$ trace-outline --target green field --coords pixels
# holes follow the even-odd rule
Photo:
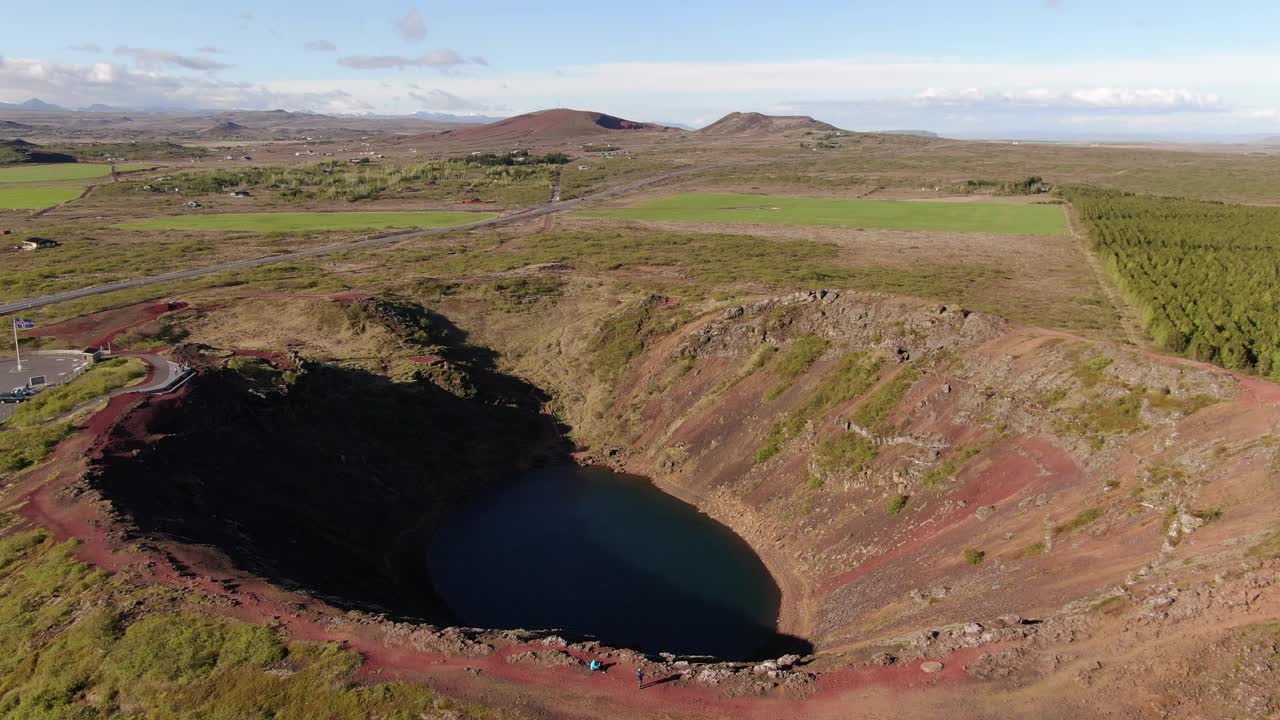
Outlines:
[[[473,222],[495,217],[496,213],[484,213],[457,211],[428,211],[424,212],[308,212],[209,214],[159,217],[116,225],[120,228],[140,230],[201,230],[224,231],[289,232],[335,230],[359,230],[442,227]]]
[[[0,186],[0,210],[19,209],[40,209],[58,204],[78,197],[83,189],[79,187],[46,187]]]
[[[1067,233],[1065,213],[1060,206],[981,202],[952,202],[824,199],[693,192],[661,198],[633,207],[588,213],[589,215],[640,220],[724,223],[752,223],[952,232],[978,232],[1019,235],[1058,235]]]
[[[110,176],[110,166],[105,164],[73,163],[53,163],[0,167],[0,183],[55,182],[73,180],[84,180]]]

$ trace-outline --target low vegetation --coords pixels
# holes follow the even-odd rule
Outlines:
[[[984,562],[986,555],[985,551],[975,548],[966,548],[961,555],[967,564],[974,565],[979,565]]]
[[[1103,511],[1098,508],[1089,508],[1078,513],[1067,522],[1057,525],[1054,529],[1056,533],[1066,533],[1081,529],[1093,523],[1103,515]]]
[[[1077,188],[1066,193],[1086,225],[1104,263],[1127,297],[1140,309],[1152,338],[1167,350],[1234,369],[1254,371],[1280,379],[1280,316],[1275,312],[1276,288],[1280,286],[1280,245],[1275,239],[1280,227],[1280,208],[1233,205],[1175,198],[1133,195],[1105,190]]]
[[[1046,188],[1043,178],[1036,176],[1030,176],[1021,180],[1013,181],[984,179],[970,180],[965,181],[958,189],[962,192],[971,193],[981,193],[988,192],[998,195],[1010,196],[1021,195],[1032,195],[1045,192]]]
[[[351,681],[360,657],[333,643],[289,642],[275,630],[183,610],[181,597],[160,588],[136,589],[104,572],[91,570],[72,556],[70,543],[56,543],[42,531],[27,531],[0,540],[0,678],[0,715],[17,720],[124,717],[171,718],[290,718],[321,717],[330,719],[435,717],[443,712],[455,717],[501,717],[489,711],[455,704],[422,687],[399,683],[364,684]]]
[[[925,488],[934,488],[949,480],[971,459],[985,449],[985,445],[969,445],[956,452],[951,458],[933,467],[922,475],[920,481]]]
[[[60,441],[68,436],[74,430],[69,423],[51,423],[32,427],[12,427],[0,430],[0,478],[4,477],[33,465],[46,457]]]
[[[879,388],[858,408],[853,417],[854,422],[872,432],[880,434],[890,434],[893,430],[892,426],[886,423],[885,418],[899,403],[919,377],[919,370],[913,366],[904,366],[894,377]]]
[[[495,217],[494,213],[479,213],[459,211],[426,211],[422,212],[314,212],[193,214],[176,216],[165,216],[123,223],[117,226],[123,229],[142,230],[191,230],[265,232],[290,232],[429,228],[463,224]]]
[[[909,502],[910,496],[903,494],[897,494],[890,498],[886,506],[886,513],[890,516],[895,516],[899,514],[905,509]]]
[[[671,313],[662,313],[659,308],[664,302],[664,298],[652,296],[627,308],[603,322],[591,346],[591,358],[590,367],[599,379],[609,381],[615,380],[623,371],[630,360],[642,352],[649,337],[671,330],[687,317],[684,309]]]
[[[819,467],[825,472],[835,472],[839,471],[856,473],[860,472],[875,459],[877,453],[875,445],[865,438],[854,433],[843,433],[826,439],[817,446],[816,459]]]
[[[771,367],[780,380],[767,394],[767,399],[773,399],[780,395],[824,353],[829,346],[829,341],[815,335],[804,335],[794,339],[786,348],[779,353]]]
[[[538,157],[519,163],[486,162],[483,155],[475,159],[464,158],[407,164],[379,163],[356,163],[333,161],[282,167],[237,167],[152,177],[123,185],[119,191],[133,194],[151,192],[160,194],[178,192],[184,195],[207,195],[238,191],[265,193],[284,201],[339,201],[354,202],[391,197],[456,198],[466,196],[522,204],[542,203],[549,199],[552,178],[557,165]]]

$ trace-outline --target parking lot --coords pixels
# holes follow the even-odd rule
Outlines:
[[[39,387],[61,384],[73,378],[79,371],[90,363],[89,359],[79,353],[32,352],[23,354],[21,370],[14,356],[10,355],[0,359],[0,392],[7,392],[14,388],[33,385]],[[17,404],[0,404],[0,421],[6,418],[17,408]]]

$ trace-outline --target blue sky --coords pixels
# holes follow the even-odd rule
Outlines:
[[[9,14],[10,28],[0,40],[0,101],[20,101],[32,96],[75,108],[95,103],[134,107],[285,108],[332,112],[410,113],[418,110],[503,115],[558,105],[594,109],[638,119],[703,124],[732,109],[807,113],[852,129],[920,128],[973,137],[1036,133],[1050,136],[1280,134],[1280,42],[1280,3],[1233,0],[1203,3],[1138,0],[903,0],[896,2],[606,2],[416,4],[385,0],[300,5],[286,2],[171,4],[62,0],[53,14]]]

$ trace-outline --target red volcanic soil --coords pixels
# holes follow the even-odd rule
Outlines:
[[[566,109],[553,109],[521,115],[478,127],[439,134],[457,141],[494,141],[559,139],[624,131],[664,131],[670,128],[656,124],[632,121],[598,112]]]
[[[132,328],[153,321],[164,314],[186,308],[188,304],[184,302],[161,302],[157,303],[142,303],[91,314],[31,330],[23,334],[32,337],[50,337],[65,341],[71,345],[84,348],[104,346],[118,335]]]
[[[95,492],[72,492],[86,460],[113,453],[128,453],[139,444],[154,440],[146,432],[149,415],[164,405],[181,402],[189,387],[167,396],[120,395],[88,420],[83,431],[61,444],[47,462],[21,479],[16,494],[22,498],[19,514],[30,523],[48,530],[58,540],[77,539],[75,554],[82,561],[111,572],[122,573],[141,584],[163,584],[206,599],[208,612],[247,622],[276,626],[296,639],[339,642],[364,657],[357,677],[367,682],[397,680],[421,682],[446,693],[475,702],[537,709],[537,717],[568,718],[686,717],[752,719],[835,717],[856,695],[859,707],[888,707],[900,693],[972,683],[962,668],[993,647],[960,651],[943,659],[944,672],[925,674],[918,661],[890,667],[844,669],[822,675],[809,696],[729,697],[722,689],[675,682],[676,676],[647,676],[644,690],[636,688],[636,664],[605,649],[597,653],[575,647],[513,642],[484,655],[451,654],[415,647],[393,637],[388,626],[375,622],[352,622],[349,616],[313,598],[286,591],[231,566],[223,556],[206,548],[156,540],[130,542]],[[529,650],[562,650],[584,663],[595,657],[606,663],[607,672],[590,674],[581,665],[555,666],[507,661],[511,655]]]

